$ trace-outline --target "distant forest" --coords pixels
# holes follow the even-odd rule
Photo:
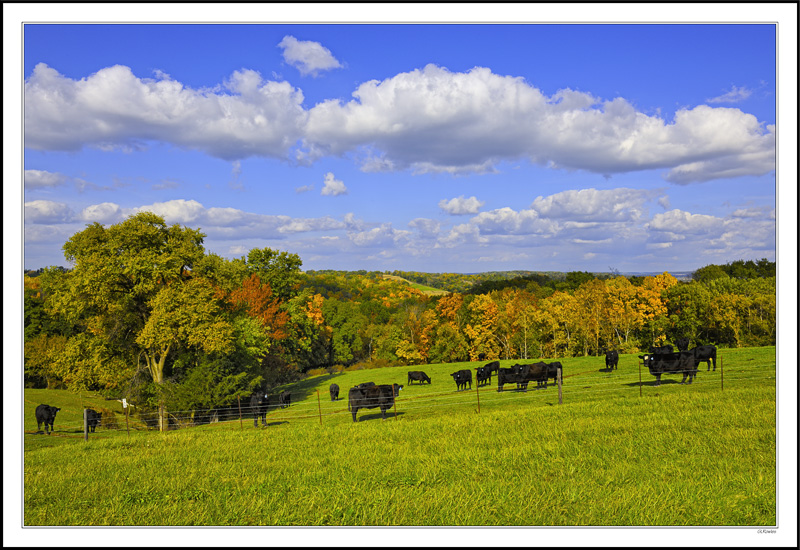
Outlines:
[[[680,281],[671,274],[624,276],[618,273],[508,271],[470,274],[360,271],[303,271],[299,255],[268,249],[252,249],[246,257],[230,260],[204,252],[200,231],[167,225],[157,215],[142,213],[109,228],[96,224],[73,236],[63,247],[74,268],[52,267],[24,273],[25,386],[93,390],[165,411],[227,406],[258,388],[272,388],[308,375],[336,370],[477,360],[559,358],[600,354],[610,348],[628,354],[687,336],[695,344],[735,347],[774,345],[776,340],[776,265],[766,259],[705,266],[693,272],[691,280]]]

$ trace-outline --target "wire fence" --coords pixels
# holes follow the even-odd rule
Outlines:
[[[461,390],[448,390],[417,395],[409,394],[407,390],[384,403],[385,417],[396,417],[407,414],[419,417],[438,414],[439,410],[475,407],[491,409],[499,404],[508,403],[509,395],[516,395],[529,402],[537,402],[541,405],[584,400],[605,398],[613,394],[620,395],[620,386],[638,390],[658,388],[647,368],[640,361],[639,372],[618,373],[609,370],[607,377],[597,378],[597,369],[565,375],[559,383],[548,382],[546,386],[530,385],[526,391],[518,389],[514,383],[506,384],[501,392],[496,382]],[[256,405],[241,402],[231,406],[208,409],[170,410],[165,414],[169,430],[199,427],[227,429],[241,429],[295,422],[317,422],[321,424],[333,421],[349,420],[352,415],[347,396],[331,401],[322,398],[328,394],[316,390],[316,396],[286,405],[279,403]],[[103,439],[119,431],[147,431],[159,429],[160,416],[158,411],[138,412],[128,414],[97,407],[103,411],[95,430],[91,430],[82,411],[71,411],[70,418],[77,416],[84,417],[84,421],[59,422],[56,417],[51,435],[61,438]],[[718,367],[720,390],[724,389],[723,380],[729,384],[738,384],[777,379],[774,372],[766,373],[737,369],[725,376],[721,362]],[[366,403],[358,411],[358,416],[384,415],[377,403]],[[708,387],[700,376],[707,371],[698,368],[694,383]],[[680,382],[672,379],[661,380],[663,385],[673,385]],[[41,432],[27,431],[25,435],[36,435]],[[665,375],[682,375],[681,371]]]

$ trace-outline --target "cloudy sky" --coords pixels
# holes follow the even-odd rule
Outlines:
[[[93,222],[112,225],[139,211],[153,211],[176,223],[203,230],[207,250],[233,259],[258,246],[299,253],[304,269],[389,270],[476,272],[500,270],[679,271],[740,259],[776,258],[776,30],[775,24],[285,24],[129,25],[27,24],[24,28],[24,267],[68,265],[60,248],[71,235]]]

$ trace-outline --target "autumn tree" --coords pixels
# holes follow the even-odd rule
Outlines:
[[[68,273],[62,289],[49,298],[49,304],[53,311],[84,316],[87,320],[87,339],[81,347],[87,348],[94,337],[113,352],[125,352],[125,364],[143,362],[154,383],[160,387],[164,382],[165,367],[170,351],[181,345],[196,347],[208,352],[221,351],[231,347],[232,329],[224,314],[219,294],[209,280],[192,275],[193,266],[204,256],[203,235],[200,231],[176,225],[168,226],[161,217],[144,211],[108,228],[96,222],[70,238],[63,247],[66,259],[74,264],[74,269]],[[159,405],[159,427],[166,430],[166,411],[162,400]]]

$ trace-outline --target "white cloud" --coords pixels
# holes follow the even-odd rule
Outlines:
[[[53,224],[64,223],[68,223],[74,221],[74,214],[69,206],[63,203],[46,200],[34,200],[24,203],[24,211],[25,223]]]
[[[317,76],[320,72],[342,67],[340,63],[332,54],[329,50],[317,42],[309,41],[301,41],[292,36],[286,35],[277,46],[283,49],[283,56],[285,61],[299,70],[302,75],[308,75]]]
[[[714,216],[699,214],[693,214],[677,209],[666,212],[655,214],[649,224],[650,228],[659,231],[668,231],[678,233],[690,233],[694,234],[714,232],[720,230],[722,226],[722,219]]]
[[[39,170],[24,170],[24,185],[26,189],[50,188],[59,186],[64,184],[67,179],[63,174]]]
[[[205,211],[201,203],[195,200],[176,199],[174,200],[143,206],[130,209],[130,214],[148,211],[156,214],[164,218],[165,222],[169,224],[183,224],[187,225],[194,224]]]
[[[358,85],[351,101],[325,100],[306,111],[303,93],[286,82],[265,81],[258,72],[246,69],[234,72],[220,87],[195,90],[158,72],[155,79],[136,77],[127,66],[115,65],[76,81],[40,62],[25,82],[25,146],[32,149],[74,151],[84,148],[142,150],[151,140],[202,151],[230,162],[253,156],[272,157],[308,164],[322,157],[353,153],[364,171],[402,171],[460,174],[493,172],[501,162],[523,160],[554,168],[585,170],[604,175],[651,169],[665,169],[667,181],[682,184],[739,176],[768,174],[775,169],[775,128],[738,109],[703,105],[679,110],[672,121],[642,113],[622,97],[606,101],[589,93],[563,89],[549,96],[519,77],[497,75],[482,66],[460,74],[435,65]],[[285,53],[299,49],[292,61],[310,71],[339,65],[335,58],[312,57],[308,51],[327,51],[318,44],[284,38]]]
[[[422,69],[400,74],[382,81],[373,80],[360,85],[349,102],[327,100],[310,109],[304,144],[309,156],[340,155],[369,143],[384,165],[418,172],[490,172],[499,162],[522,159],[556,168],[577,169],[606,174],[661,168],[673,170],[667,178],[682,183],[732,175],[763,174],[774,168],[774,126],[763,127],[754,116],[736,109],[701,106],[679,110],[671,122],[642,113],[621,97],[606,102],[586,93],[563,89],[549,97],[520,78],[493,74],[489,69],[477,67],[465,73],[455,73],[431,64]]]
[[[444,211],[451,215],[456,215],[477,214],[479,210],[485,203],[484,201],[480,201],[474,196],[465,199],[464,196],[460,196],[449,200],[444,199],[439,202],[438,205]]]
[[[752,90],[748,89],[744,86],[740,87],[733,85],[729,91],[719,96],[705,100],[709,103],[737,103],[745,100],[752,95]]]
[[[314,188],[313,184],[309,185],[308,185],[297,187],[295,188],[295,192],[299,194],[305,193],[313,190]]]
[[[107,150],[114,148],[133,150],[144,148],[147,141],[154,140],[203,151],[215,157],[231,161],[251,156],[287,158],[289,150],[301,136],[307,114],[302,106],[303,94],[285,82],[263,81],[258,73],[249,70],[237,71],[226,84],[226,90],[194,90],[174,80],[136,78],[128,67],[118,65],[102,69],[86,78],[75,80],[64,76],[43,63],[39,63],[25,82],[25,147],[38,150],[76,151],[88,146]]]
[[[651,193],[647,191],[625,188],[606,190],[599,190],[592,188],[578,190],[568,190],[546,197],[538,196],[531,205],[531,209],[535,210],[542,218],[565,219],[573,221],[634,221],[640,219],[645,213],[644,202],[650,198]]]
[[[95,222],[102,224],[111,224],[120,222],[123,218],[121,207],[116,203],[105,202],[100,204],[87,206],[82,211],[79,217],[83,220],[90,223]]]
[[[336,180],[332,171],[325,174],[323,190],[322,188],[321,195],[338,196],[338,195],[347,194],[347,189],[342,180]]]
[[[421,237],[428,238],[436,237],[439,233],[441,226],[440,222],[431,219],[423,218],[415,218],[408,223],[409,228],[416,229]]]

